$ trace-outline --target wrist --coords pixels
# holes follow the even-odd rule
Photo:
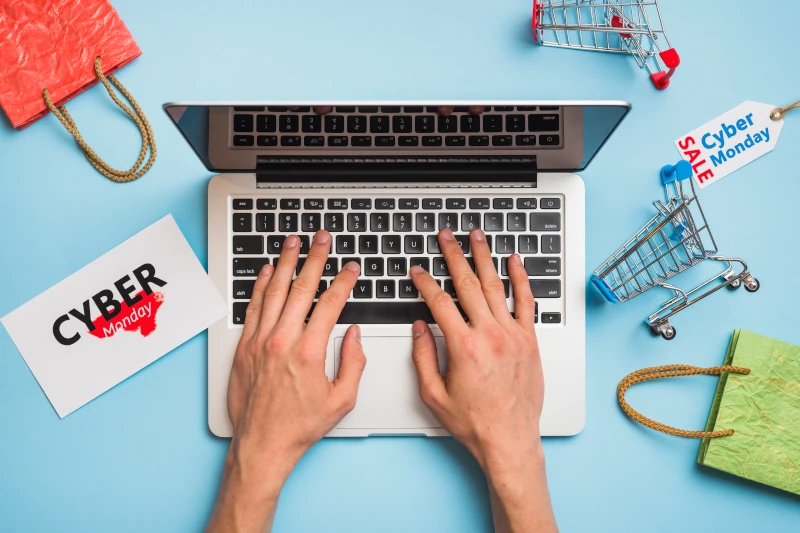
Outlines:
[[[505,495],[515,498],[520,496],[528,490],[533,484],[546,483],[545,459],[541,440],[538,438],[522,446],[517,443],[513,446],[498,445],[488,449],[484,455],[479,461],[487,479],[499,496]]]

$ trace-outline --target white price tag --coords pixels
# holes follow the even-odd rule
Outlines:
[[[772,120],[771,115],[777,106],[757,102],[747,101],[676,140],[675,144],[684,159],[692,164],[695,179],[700,188],[704,188],[773,150],[777,142],[785,120]]]

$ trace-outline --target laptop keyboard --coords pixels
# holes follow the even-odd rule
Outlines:
[[[420,319],[433,323],[433,318],[407,273],[413,265],[420,265],[433,275],[441,287],[457,301],[452,279],[438,245],[437,232],[444,227],[451,228],[474,271],[468,232],[474,228],[482,228],[486,233],[495,266],[505,286],[509,307],[513,311],[513,294],[507,274],[507,259],[513,253],[521,254],[537,303],[535,319],[539,322],[539,302],[543,305],[541,323],[557,324],[562,322],[564,237],[563,226],[564,198],[558,195],[527,195],[523,197],[508,195],[492,196],[483,191],[449,197],[431,194],[392,196],[353,192],[350,196],[324,197],[296,195],[282,190],[280,196],[231,197],[231,278],[232,324],[243,324],[247,304],[251,296],[256,275],[264,264],[276,265],[285,237],[296,233],[301,239],[300,258],[295,276],[302,267],[314,233],[323,228],[332,234],[331,250],[316,297],[326,290],[336,273],[350,260],[361,264],[361,274],[338,323],[383,324],[405,324]],[[303,191],[302,195],[314,195],[313,191]]]

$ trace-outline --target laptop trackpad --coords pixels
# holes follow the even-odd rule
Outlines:
[[[411,336],[383,337],[362,336],[362,343],[367,360],[367,364],[360,383],[356,407],[336,427],[344,429],[375,429],[377,433],[391,433],[396,430],[431,428],[440,428],[441,426],[420,399],[418,379],[412,356],[412,340]],[[440,369],[443,373],[446,368],[446,354],[444,337],[435,337]],[[342,337],[336,337],[335,342],[335,369],[338,373]]]

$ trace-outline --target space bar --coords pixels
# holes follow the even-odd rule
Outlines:
[[[372,302],[347,302],[337,321],[338,324],[410,324],[417,320],[423,320],[430,324],[436,323],[427,305],[423,302]],[[463,311],[456,301],[457,309],[464,315]],[[314,303],[309,314],[313,312],[316,302]]]

